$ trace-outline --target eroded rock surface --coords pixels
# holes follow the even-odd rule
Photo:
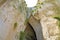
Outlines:
[[[36,14],[33,15],[35,19],[39,21],[39,19],[42,26],[43,35],[45,40],[59,40],[60,35],[59,28],[58,23],[57,25],[58,20],[54,18],[52,18],[56,15],[54,14],[60,13],[59,11],[58,13],[58,11],[60,7],[56,4],[57,0],[53,0],[49,1],[50,0],[41,1],[44,3],[42,4],[40,9],[39,7],[36,12],[33,12]]]
[[[6,2],[4,2],[4,4],[0,7],[0,40],[18,40],[18,38],[16,37],[18,33],[20,33],[20,31],[24,31],[25,28],[25,25],[24,25],[25,19],[27,18],[25,16],[26,16],[26,6],[25,7],[24,0],[21,1],[21,0],[7,0]],[[22,8],[19,7],[22,7]],[[21,11],[21,10],[23,10]],[[8,3],[9,2],[9,3]],[[23,4],[22,3],[23,3]],[[23,9],[22,9],[23,8]],[[22,11],[23,11],[23,12]]]

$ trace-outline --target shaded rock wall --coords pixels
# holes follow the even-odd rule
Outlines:
[[[0,40],[18,40],[17,35],[19,33],[21,32],[19,31],[24,31],[25,27],[24,23],[26,18],[26,5],[24,1],[25,0],[8,0],[5,2],[4,3],[0,8]],[[23,8],[23,9],[22,10],[22,8]]]

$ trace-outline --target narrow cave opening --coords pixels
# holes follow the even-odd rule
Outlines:
[[[36,34],[32,26],[28,23],[26,29],[25,28],[26,35],[25,39],[26,37],[26,40],[37,40]]]

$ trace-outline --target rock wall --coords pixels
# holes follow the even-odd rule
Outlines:
[[[25,0],[6,0],[8,1],[4,2],[5,3],[1,5],[0,10],[0,40],[18,40],[17,35],[18,33],[19,35],[20,31],[24,31],[24,30],[26,26],[24,24],[26,17],[26,5],[24,1]]]
[[[60,8],[59,6],[57,5],[59,3],[57,2],[58,0],[45,0],[45,1],[40,1],[40,2],[38,1],[38,3],[37,6],[35,8],[36,8],[35,11],[33,12],[35,14],[33,15],[36,20],[40,21],[41,24],[42,26],[43,35],[45,40],[60,40],[59,38],[60,38],[60,32],[59,31],[60,29],[59,29],[58,23],[57,24],[58,20],[54,18],[54,17],[56,14],[59,14],[60,15],[59,13],[60,13],[58,10],[60,10],[59,8]],[[40,4],[39,3],[44,3],[42,5]],[[57,4],[56,3],[57,3]],[[40,5],[40,6],[39,5]],[[40,7],[41,6],[41,7]]]

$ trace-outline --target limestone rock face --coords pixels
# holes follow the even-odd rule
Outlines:
[[[24,3],[24,0],[7,0],[6,2],[4,2],[4,4],[2,4],[2,6],[0,6],[0,40],[18,40],[17,35],[20,31],[24,31],[25,28],[24,22],[25,22],[25,19],[26,19],[26,4]],[[0,3],[2,3],[0,2]],[[24,8],[22,9],[22,8]],[[24,11],[22,12],[22,11]],[[23,3],[23,4],[22,3]],[[21,5],[22,4],[22,5]]]
[[[45,17],[47,18],[40,19],[42,20],[40,21],[42,25],[43,33],[45,39],[48,40],[56,40],[59,34],[59,28],[58,30],[57,20],[49,17]]]
[[[42,26],[43,35],[45,40],[59,40],[59,37],[60,37],[59,27],[58,24],[57,24],[58,20],[53,18],[54,15],[57,14],[57,11],[59,14],[58,9],[60,8],[56,3],[56,1],[52,0],[51,1],[47,0],[41,2],[43,2],[43,5],[41,5],[41,8],[39,8],[37,9],[37,12],[35,12],[35,14],[33,15],[36,20],[40,20],[40,22]],[[52,2],[51,2],[52,1]]]

